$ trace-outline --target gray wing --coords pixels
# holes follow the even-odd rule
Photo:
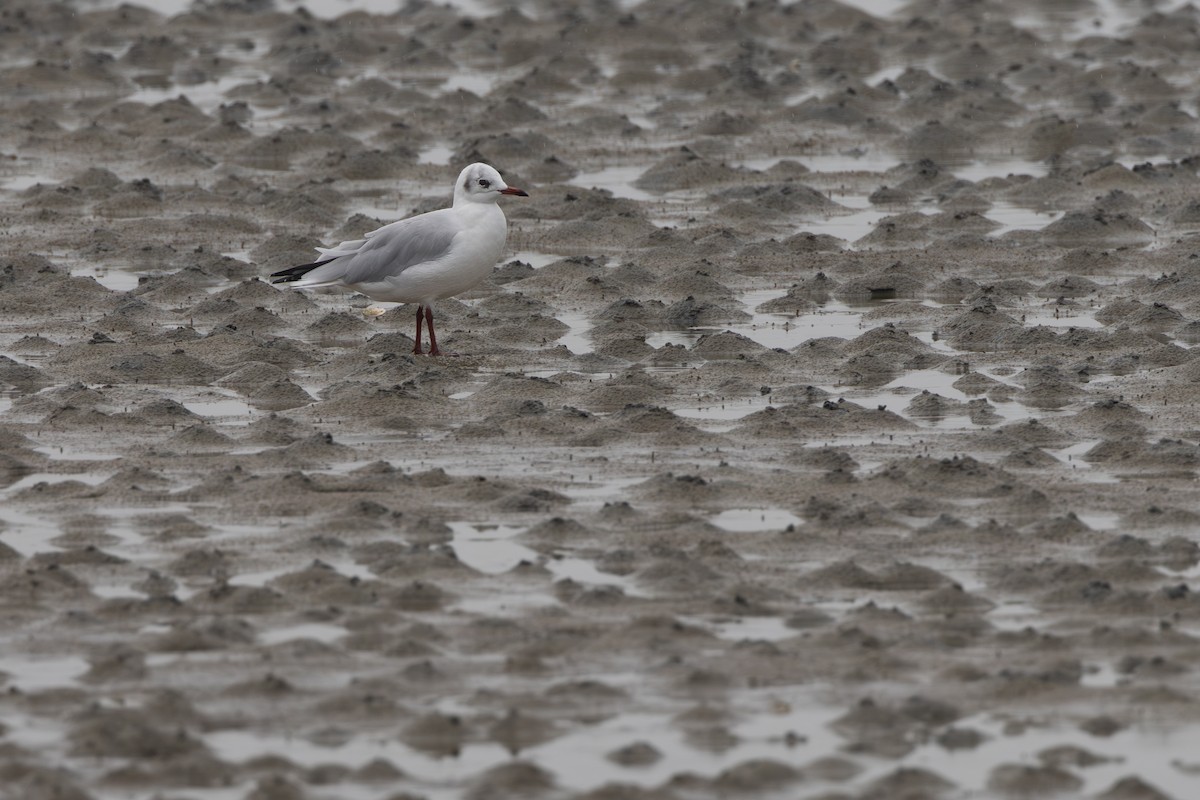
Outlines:
[[[455,216],[449,213],[450,209],[442,209],[395,222],[368,233],[363,240],[343,243],[334,248],[321,250],[324,256],[335,258],[331,262],[316,269],[305,276],[305,284],[337,282],[346,285],[379,282],[390,276],[398,275],[411,266],[443,258],[450,251],[454,237],[462,230]]]

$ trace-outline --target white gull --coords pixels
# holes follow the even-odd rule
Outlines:
[[[386,302],[417,303],[414,355],[422,353],[422,319],[427,323],[431,356],[440,355],[434,330],[432,302],[464,292],[486,278],[504,251],[508,223],[497,202],[501,195],[529,196],[525,191],[508,186],[494,168],[481,162],[464,167],[455,184],[453,206],[397,221],[365,234],[363,239],[344,242],[332,248],[316,248],[322,257],[316,262],[292,267],[272,274],[273,283],[288,283],[297,288],[336,286],[354,290],[373,299]]]

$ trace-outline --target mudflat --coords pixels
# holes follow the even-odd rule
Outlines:
[[[1073,2],[877,3],[874,13],[834,2],[413,4],[386,14],[374,4],[205,3],[167,15],[140,6],[8,0],[0,15],[0,689],[0,798],[696,800],[707,798],[1194,798],[1200,786],[1200,545],[1200,361],[1200,136],[1193,76],[1200,74],[1200,11],[1180,3]],[[394,219],[447,205],[452,178],[470,161],[487,161],[531,195],[508,205],[509,251],[487,282],[436,307],[443,357],[412,356],[413,308],[269,285],[264,276]]]

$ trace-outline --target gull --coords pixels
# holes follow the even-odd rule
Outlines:
[[[473,163],[462,170],[455,183],[452,206],[394,222],[365,234],[362,239],[343,242],[332,248],[317,247],[321,259],[271,274],[272,283],[287,283],[296,288],[343,287],[383,302],[417,303],[414,354],[422,354],[422,319],[427,323],[431,357],[440,355],[434,328],[432,302],[457,295],[476,285],[488,275],[504,251],[507,231],[506,217],[497,202],[502,195],[529,196],[525,191],[507,185],[497,170],[485,163]]]

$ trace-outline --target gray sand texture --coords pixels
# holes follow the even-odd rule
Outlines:
[[[1200,339],[1200,10],[1176,0],[706,2],[277,0],[148,3],[4,1],[0,22],[0,800],[819,800],[1200,798],[1200,362],[1191,352]],[[487,281],[437,306],[439,343],[455,357],[412,356],[413,307],[270,285],[265,276],[395,219],[448,205],[452,179],[471,161],[488,161],[531,196],[508,204],[509,248]]]

